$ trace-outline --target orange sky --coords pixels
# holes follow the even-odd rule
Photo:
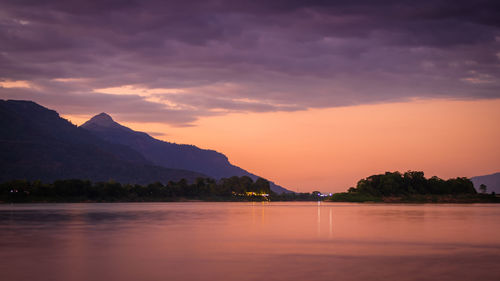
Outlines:
[[[307,192],[318,190],[325,192],[346,190],[360,179],[375,173],[390,171],[423,170],[428,177],[434,175],[444,178],[462,176],[476,176],[500,171],[500,99],[475,101],[417,100],[406,102],[322,109],[293,112],[259,113],[240,113],[199,119],[193,127],[173,127],[165,124],[122,122],[117,115],[114,120],[136,130],[150,132],[159,132],[167,134],[158,138],[172,142],[193,144],[203,148],[215,149],[227,155],[232,163],[294,191]],[[64,116],[79,125],[91,116]]]
[[[192,1],[124,1],[118,5],[96,0],[97,5],[87,3],[63,5],[61,0],[31,1],[28,6],[19,1],[0,1],[0,98],[30,100],[55,110],[78,124],[103,110],[125,125],[170,141],[214,149],[226,154],[232,163],[293,190],[308,191],[340,191],[354,185],[360,178],[389,170],[424,170],[428,176],[452,177],[481,175],[500,171],[499,139],[500,103],[500,31],[497,1],[404,1],[366,1],[360,6],[347,1],[333,5],[320,5],[314,1],[256,1],[243,5],[223,0],[204,0],[202,5],[193,5]],[[456,11],[468,11],[466,16]]]

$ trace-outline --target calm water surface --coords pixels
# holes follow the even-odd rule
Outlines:
[[[28,281],[149,280],[476,280],[500,280],[500,205],[418,205],[319,203],[161,203],[0,205],[0,281],[24,280]]]

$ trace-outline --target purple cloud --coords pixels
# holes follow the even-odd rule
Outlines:
[[[106,111],[134,121],[160,121],[178,125],[189,125],[199,117],[238,111],[249,112],[283,111],[408,100],[415,97],[461,99],[500,98],[500,4],[496,1],[324,1],[78,1],[5,0],[0,5],[0,78],[6,81],[28,81],[33,88],[0,88],[0,97],[31,99],[67,113],[90,113]],[[98,90],[128,86],[149,90],[143,93],[106,93]]]

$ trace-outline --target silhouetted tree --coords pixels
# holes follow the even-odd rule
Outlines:
[[[373,175],[359,181],[358,182],[356,188],[351,187],[348,191],[350,193],[356,193],[374,196],[402,196],[416,194],[475,194],[476,192],[471,181],[469,179],[462,177],[451,179],[445,181],[435,176],[429,179],[426,179],[423,172],[415,171],[408,171],[403,174],[396,172],[386,172],[385,174]]]

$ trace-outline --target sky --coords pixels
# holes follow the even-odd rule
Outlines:
[[[225,153],[232,163],[293,190],[306,191],[340,191],[356,184],[357,180],[378,172],[417,169],[439,177],[474,176],[500,171],[500,28],[500,1],[246,1],[213,0],[193,1],[138,1],[2,0],[0,4],[0,98],[32,100],[57,111],[78,125],[99,112],[108,112],[120,123],[167,141],[193,144]]]

